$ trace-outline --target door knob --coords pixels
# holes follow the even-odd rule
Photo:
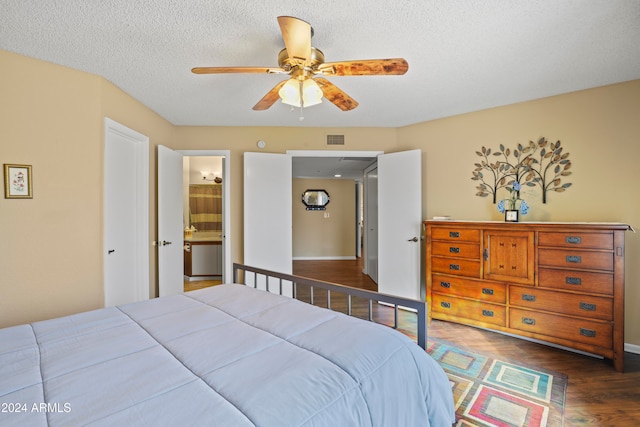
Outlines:
[[[408,240],[410,242],[418,242],[418,238],[414,236],[413,238]]]
[[[171,245],[172,243],[172,242],[164,240],[161,243],[162,246]]]
[[[109,251],[108,249],[108,254],[110,254],[116,251],[114,250],[116,249],[110,249]]]

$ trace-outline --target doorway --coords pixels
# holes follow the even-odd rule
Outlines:
[[[231,169],[230,150],[177,150],[185,157],[194,160],[198,164],[198,160],[202,158],[215,158],[219,160],[210,170],[206,169],[201,169],[198,165],[194,170],[195,174],[194,181],[198,181],[198,179],[203,182],[213,179],[215,184],[216,178],[219,178],[221,186],[222,209],[220,221],[220,231],[221,273],[220,280],[224,283],[231,281],[233,276],[232,269],[231,245],[232,239],[231,231],[230,198],[230,173]],[[186,203],[187,197],[183,194],[183,207]],[[188,218],[188,212],[185,212],[185,218]]]
[[[413,298],[413,294],[419,295],[420,287],[420,244],[418,238],[422,224],[421,204],[421,149],[376,155],[378,166],[378,223],[385,227],[378,230],[378,284],[380,292]],[[291,214],[292,210],[291,175],[292,153],[288,150],[286,154],[245,152],[244,165],[245,180],[244,184],[244,234],[245,238],[244,255],[247,264],[277,271],[291,270],[292,256]],[[266,240],[261,232],[265,230],[272,232],[277,225],[282,232]],[[286,172],[273,179],[273,170]],[[317,157],[327,157],[327,151],[319,151]],[[313,152],[295,151],[300,156]],[[405,289],[410,289],[412,296],[406,295]],[[274,249],[274,243],[279,243],[279,247]],[[269,259],[265,258],[264,253],[268,253]],[[259,214],[251,216],[251,212]],[[349,152],[359,154],[363,152]]]
[[[223,224],[225,220],[222,207],[224,201],[222,196],[225,183],[222,177],[223,164],[224,156],[183,156],[183,220],[185,229],[184,248],[184,292],[200,289],[222,283],[223,270],[222,237]]]
[[[325,261],[335,261],[335,263],[327,262],[331,269],[342,264],[341,270],[345,273],[347,268],[354,270],[348,275],[350,280],[354,279],[359,280],[358,276],[369,275],[374,281],[378,278],[367,270],[367,260],[370,249],[365,246],[367,241],[365,225],[368,221],[376,221],[375,216],[367,219],[367,207],[363,202],[367,197],[367,183],[363,181],[366,169],[377,161],[377,156],[384,152],[372,151],[322,151],[290,150],[286,153],[292,156],[293,178],[332,179],[343,179],[351,180],[355,188],[354,193],[355,214],[352,225],[355,231],[353,245],[355,249],[355,260],[337,259],[322,259],[312,262],[302,259],[294,261],[294,269],[306,269],[306,264],[317,264]],[[299,199],[295,199],[293,203],[299,203]],[[370,281],[367,276],[363,281]]]

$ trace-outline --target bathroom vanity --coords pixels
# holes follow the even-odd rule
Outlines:
[[[217,231],[205,231],[203,232],[195,232],[190,236],[184,238],[184,275],[187,280],[200,280],[210,278],[218,277],[222,275],[222,241],[221,232]]]

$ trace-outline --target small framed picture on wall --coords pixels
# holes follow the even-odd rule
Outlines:
[[[32,165],[4,164],[5,197],[6,199],[23,198],[33,198],[32,185]]]

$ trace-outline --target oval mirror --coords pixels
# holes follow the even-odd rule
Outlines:
[[[326,206],[329,202],[329,194],[324,190],[311,189],[305,191],[302,195],[302,203],[306,206],[306,210],[325,210]]]

